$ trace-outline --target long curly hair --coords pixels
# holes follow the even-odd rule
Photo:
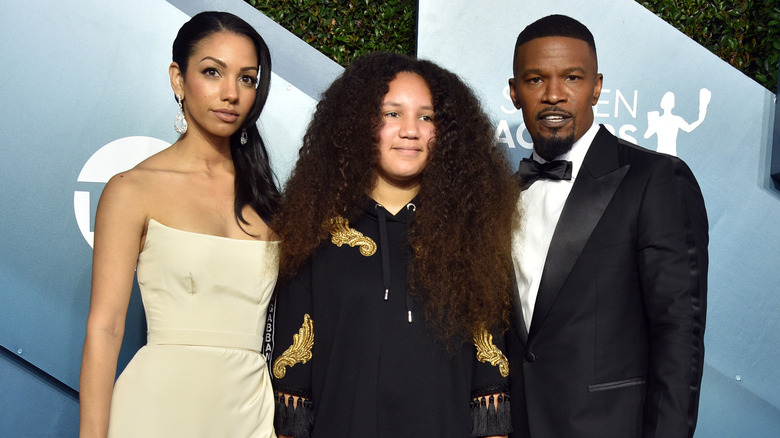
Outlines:
[[[428,163],[420,176],[419,205],[409,231],[409,239],[413,254],[410,264],[409,281],[412,295],[423,304],[427,322],[448,347],[470,340],[475,330],[485,328],[493,330],[508,323],[511,306],[512,273],[511,260],[511,233],[518,221],[516,210],[519,188],[514,182],[505,156],[495,143],[492,126],[472,91],[455,75],[431,62],[400,55],[378,52],[356,59],[324,93],[305,135],[297,163],[285,187],[281,206],[273,225],[282,239],[280,266],[281,279],[292,277],[320,243],[328,237],[327,219],[340,215],[352,222],[364,214],[366,198],[376,184],[379,158],[378,133],[383,123],[380,108],[391,81],[401,72],[416,73],[426,81],[433,97],[435,140]]]

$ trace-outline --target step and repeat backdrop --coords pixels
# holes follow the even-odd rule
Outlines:
[[[259,124],[267,140],[274,170],[283,182],[295,161],[301,138],[320,93],[342,71],[340,67],[241,1],[140,0],[131,2],[61,0],[57,2],[5,2],[0,8],[0,86],[3,98],[0,121],[0,239],[0,388],[0,436],[76,436],[78,423],[78,375],[89,299],[94,212],[103,186],[112,175],[130,167],[176,140],[173,123],[177,108],[167,77],[172,42],[180,25],[200,10],[227,10],[254,24],[270,45],[274,66],[271,96]],[[772,436],[780,429],[780,346],[779,290],[780,194],[769,177],[775,96],[631,0],[546,2],[538,0],[476,2],[464,0],[419,0],[418,53],[458,73],[477,90],[494,121],[497,139],[515,163],[530,153],[530,139],[508,93],[514,40],[521,29],[536,19],[555,12],[570,15],[588,25],[595,37],[605,86],[595,111],[596,119],[620,137],[654,150],[678,155],[690,165],[702,186],[710,220],[711,256],[706,364],[697,437]],[[132,297],[119,369],[145,341],[145,323],[137,288]]]

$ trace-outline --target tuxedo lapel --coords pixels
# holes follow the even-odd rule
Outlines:
[[[554,232],[546,260],[535,305],[529,335],[530,339],[538,331],[581,253],[593,230],[598,223],[616,190],[628,170],[629,165],[620,166],[617,151],[617,139],[602,126],[589,149],[562,211],[561,216]]]
[[[512,277],[513,279],[513,309],[514,317],[512,322],[517,335],[524,345],[527,344],[528,336],[528,330],[524,319],[522,307],[519,296],[519,294],[515,275],[513,271]]]

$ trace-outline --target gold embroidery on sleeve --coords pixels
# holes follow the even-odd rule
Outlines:
[[[293,335],[293,344],[280,356],[275,361],[273,367],[273,373],[275,377],[280,379],[284,377],[286,373],[285,367],[291,367],[298,363],[305,363],[312,358],[312,349],[314,342],[313,321],[309,314],[305,314],[302,326],[297,334]]]
[[[498,366],[501,377],[507,377],[509,374],[509,364],[507,358],[495,344],[493,344],[493,335],[489,333],[486,329],[482,329],[482,330],[475,332],[473,340],[477,350],[477,359],[481,362],[487,362],[494,366]]]
[[[359,245],[361,254],[367,257],[372,255],[376,252],[377,246],[373,240],[354,229],[349,227],[349,223],[347,219],[339,216],[329,220],[330,230],[332,237],[331,242],[340,247],[345,243],[352,247]]]

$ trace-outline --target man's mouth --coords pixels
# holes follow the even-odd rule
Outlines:
[[[541,125],[547,128],[554,129],[558,129],[568,124],[571,118],[567,116],[559,114],[550,114],[540,117],[539,120]]]

